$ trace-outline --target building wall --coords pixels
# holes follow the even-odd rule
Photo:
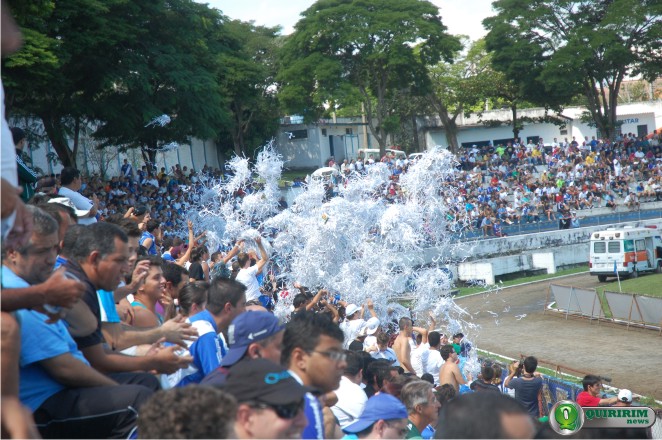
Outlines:
[[[326,166],[327,161],[331,155],[331,137],[333,137],[333,144],[334,148],[333,155],[336,161],[341,161],[346,158],[353,159],[358,158],[358,149],[363,148],[377,148],[378,143],[371,133],[368,127],[362,124],[360,118],[337,118],[335,123],[331,120],[321,120],[314,124],[295,123],[285,123],[281,124],[276,139],[276,149],[283,157],[286,162],[285,166],[291,168],[314,168]],[[309,137],[300,139],[292,139],[289,134],[293,131],[306,129]],[[294,121],[288,118],[288,122]]]
[[[580,115],[586,109],[578,107],[566,108],[561,114],[568,119],[565,128],[549,123],[525,124],[520,133],[520,138],[525,139],[531,136],[538,136],[543,138],[545,143],[551,143],[554,137],[560,141],[567,137],[571,141],[573,136],[580,142],[586,136],[597,136],[597,129],[580,121]],[[622,133],[637,133],[637,125],[646,125],[648,134],[662,126],[662,100],[640,103],[624,104],[617,106],[617,116],[619,121],[624,121],[621,129]],[[459,129],[458,138],[459,144],[513,138],[511,125],[506,126],[488,127],[482,124],[477,115],[471,115],[466,118],[460,115],[458,122]],[[447,146],[447,142],[443,128],[437,118],[428,118],[424,121],[428,128],[425,134],[425,144],[427,148],[437,145]],[[512,118],[511,110],[495,110],[486,112],[482,116],[482,120],[497,120],[506,121]],[[539,117],[544,115],[544,109],[525,109],[519,111],[519,116]],[[566,130],[568,134],[562,134],[562,130]]]
[[[99,150],[95,148],[96,142],[91,136],[94,127],[88,127],[81,132],[77,157],[77,167],[85,174],[89,175],[96,174],[100,175],[102,166],[106,168],[106,177],[118,176],[124,159],[128,160],[133,166],[135,171],[145,164],[140,149],[131,149],[125,152],[121,152],[115,147],[109,147]],[[214,168],[220,168],[219,156],[217,150],[217,146],[214,140],[201,140],[193,137],[190,144],[181,144],[178,149],[156,153],[156,165],[159,170],[162,166],[168,170],[176,164],[198,170],[202,169],[205,164]],[[22,120],[9,120],[10,125],[25,128],[45,139],[40,142],[30,141],[28,150],[25,151],[31,157],[33,166],[40,168],[46,174],[59,173],[63,167],[59,161],[52,163],[47,158],[49,152],[55,153],[49,142],[43,134],[43,127],[38,120]]]

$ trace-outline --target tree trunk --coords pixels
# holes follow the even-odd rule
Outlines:
[[[448,108],[445,105],[441,100],[437,99],[433,96],[432,99],[432,105],[436,110],[440,119],[441,123],[444,128],[445,136],[448,144],[447,149],[454,154],[459,154],[460,147],[457,138],[458,130],[456,121],[457,117],[462,111],[462,106],[460,106],[452,117],[449,114]]]
[[[379,113],[379,108],[377,109],[378,115],[378,121],[379,127],[375,127],[374,122],[374,116],[373,107],[370,95],[368,93],[364,86],[359,86],[359,89],[364,98],[363,103],[365,107],[365,110],[367,122],[370,131],[377,141],[379,145],[380,153],[380,160],[385,153],[385,146],[386,138],[381,136],[384,130],[380,120]],[[368,147],[366,144],[366,148]]]
[[[418,133],[418,129],[417,118],[415,114],[411,114],[411,119],[413,134],[413,142],[415,150],[414,152],[416,152],[420,151],[420,146]]]
[[[42,121],[49,140],[63,165],[64,166],[76,167],[76,159],[69,148],[63,125],[61,119],[49,113],[42,113],[38,115]]]
[[[244,132],[243,127],[244,124],[241,106],[233,103],[231,107],[234,114],[235,126],[231,129],[232,135],[234,152],[236,156],[243,156],[245,152]]]
[[[512,103],[511,108],[512,115],[513,131],[514,139],[518,139],[520,130],[518,123],[517,114],[517,105]]]

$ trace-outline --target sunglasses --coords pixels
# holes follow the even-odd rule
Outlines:
[[[347,355],[345,352],[341,351],[322,351],[312,350],[308,353],[317,353],[329,359],[333,362],[343,362],[347,360]]]
[[[256,402],[250,405],[252,408],[261,409],[272,409],[276,413],[279,418],[286,419],[292,419],[296,417],[301,410],[303,410],[304,400],[300,400],[300,401],[288,404],[282,404],[278,405],[272,404],[268,404],[260,402]]]

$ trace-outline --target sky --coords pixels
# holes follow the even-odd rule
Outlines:
[[[300,19],[299,14],[313,4],[314,0],[196,0],[202,3],[207,3],[212,7],[219,9],[228,17],[245,21],[254,21],[258,25],[271,26],[281,25],[284,35],[292,32],[295,24]],[[482,25],[482,20],[493,14],[491,6],[492,0],[431,0],[431,2],[439,7],[443,23],[447,26],[449,33],[456,35],[467,35],[474,41],[484,36],[486,32]]]

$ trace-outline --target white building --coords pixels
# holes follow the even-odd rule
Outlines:
[[[286,167],[293,168],[312,168],[325,166],[328,159],[333,156],[337,162],[342,160],[356,158],[360,148],[378,148],[378,143],[371,133],[367,125],[359,117],[353,118],[321,119],[315,124],[304,124],[302,117],[292,116],[283,118],[276,138],[277,150],[284,158]]]
[[[313,124],[304,124],[301,117],[294,116],[283,118],[276,138],[277,149],[283,156],[289,168],[311,168],[324,166],[329,157],[333,155],[337,162],[346,158],[351,159],[357,157],[359,148],[377,148],[378,144],[367,125],[359,118],[338,118],[334,120],[322,119]],[[510,109],[484,112],[481,118],[474,114],[467,117],[461,114],[458,118],[458,143],[465,146],[505,143],[513,138],[512,125],[486,126],[482,121],[491,120],[508,121],[513,118]],[[550,114],[565,122],[563,127],[550,123],[525,123],[519,137],[524,140],[532,139],[536,142],[542,137],[544,143],[551,144],[555,137],[559,142],[567,138],[571,142],[573,135],[579,143],[586,137],[599,136],[596,129],[580,121],[580,115],[586,110],[581,107],[568,107],[560,114]],[[648,134],[662,126],[662,100],[637,103],[622,104],[617,107],[618,121],[622,123],[621,133],[633,133],[639,136]],[[448,146],[444,130],[437,116],[418,117],[419,139],[423,140],[419,150],[425,150],[437,145]],[[518,117],[536,118],[546,116],[543,108],[519,109]]]
[[[495,145],[513,138],[512,125],[504,125],[489,128],[480,121],[494,120],[507,121],[512,120],[512,113],[509,109],[484,112],[480,120],[475,113],[466,118],[461,114],[458,118],[458,143],[463,146],[469,147],[475,144],[481,146],[491,143]],[[560,114],[549,114],[565,121],[565,127],[560,127],[551,123],[535,123],[525,124],[518,137],[523,140],[543,138],[544,144],[551,144],[555,137],[560,141],[566,138],[571,141],[574,136],[580,144],[586,135],[590,140],[592,136],[600,137],[595,128],[589,126],[581,121],[580,117],[585,108],[579,107],[568,107]],[[618,121],[622,123],[621,128],[621,134],[633,133],[638,136],[646,135],[651,133],[662,126],[662,101],[655,101],[618,105],[617,110]],[[436,145],[447,145],[445,133],[438,117],[430,117],[421,119],[426,149]],[[526,117],[535,118],[545,116],[544,109],[540,108],[518,110],[518,117]]]
[[[96,148],[97,141],[91,137],[93,131],[92,127],[86,127],[81,130],[76,160],[77,168],[85,175],[102,174],[103,169],[107,178],[119,175],[123,160],[127,159],[132,165],[135,173],[144,163],[140,149],[132,149],[122,152],[116,147],[110,146],[100,150]],[[180,164],[183,169],[184,165],[190,169],[201,170],[205,164],[218,169],[223,162],[223,156],[214,140],[201,140],[193,137],[188,144],[182,144],[175,148],[161,152],[157,152],[155,166],[159,169],[164,166],[168,172],[173,165]],[[58,174],[63,167],[44,132],[43,126],[39,120],[27,118],[10,119],[9,126],[16,126],[40,137],[41,141],[35,141],[33,137],[29,139],[29,147],[23,151],[31,157],[32,167],[41,169],[44,174]],[[70,148],[73,148],[73,140],[70,140]]]

